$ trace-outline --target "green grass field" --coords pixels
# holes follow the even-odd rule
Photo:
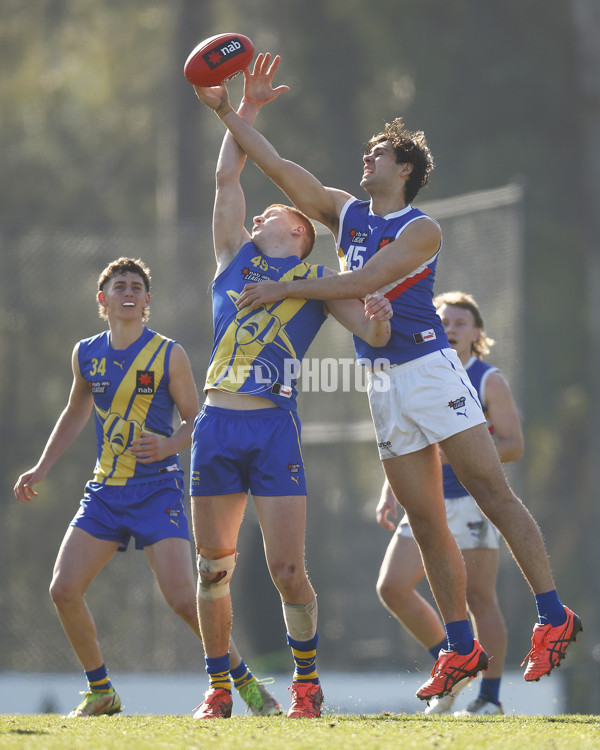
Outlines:
[[[403,750],[445,749],[468,750],[479,748],[490,750],[521,750],[526,747],[541,750],[585,750],[600,747],[600,717],[572,715],[560,716],[516,716],[461,719],[450,716],[425,717],[421,715],[327,715],[318,720],[290,720],[284,717],[267,718],[235,716],[228,720],[197,721],[188,716],[121,716],[68,720],[56,714],[38,715],[0,715],[0,747],[63,750],[74,748],[104,750],[135,749],[238,750],[360,750],[399,748]]]

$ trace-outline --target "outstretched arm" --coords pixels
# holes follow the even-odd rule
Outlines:
[[[245,198],[240,179],[246,159],[246,155],[228,131],[223,140],[217,164],[216,175],[216,194],[213,215],[213,236],[217,265],[217,275],[230,263],[241,247],[251,237],[244,226],[246,209]],[[271,84],[281,58],[276,57],[271,64],[270,55],[259,55],[254,65],[253,72],[245,71],[244,94],[236,115],[251,127],[261,107],[289,89],[286,85],[275,88]],[[205,88],[194,86],[199,99],[218,112],[224,108],[231,108],[226,87],[222,86]]]
[[[43,480],[54,463],[79,435],[88,420],[93,404],[93,398],[85,378],[81,375],[77,355],[79,345],[75,345],[72,356],[73,381],[68,403],[58,419],[41,456],[37,464],[18,478],[13,491],[19,503],[32,500],[38,493],[33,489],[34,485]]]
[[[217,113],[243,150],[268,177],[283,191],[296,206],[311,218],[325,224],[335,235],[337,232],[339,214],[344,204],[351,196],[343,191],[325,187],[315,176],[297,164],[281,157],[275,149],[252,125],[240,112],[236,113],[229,103],[226,87],[211,87],[212,96],[208,97],[203,94],[208,89],[197,89],[198,97]],[[257,57],[257,65],[263,56],[262,54]],[[248,81],[248,72],[245,70],[246,85]]]
[[[387,344],[391,335],[391,325],[389,321],[393,316],[393,310],[390,302],[381,292],[365,296],[364,301],[353,299],[328,300],[326,304],[327,308],[336,319],[340,323],[355,335],[361,338],[373,347],[381,347]],[[337,275],[330,269],[325,269],[325,275]]]
[[[441,230],[437,222],[427,216],[409,224],[397,238],[381,249],[361,268],[315,279],[304,279],[287,282],[265,282],[246,284],[236,304],[240,309],[247,306],[252,310],[260,306],[289,297],[327,300],[338,299],[364,298],[389,284],[406,277],[438,252],[441,242]]]

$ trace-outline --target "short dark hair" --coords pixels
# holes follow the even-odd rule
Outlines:
[[[133,273],[139,275],[143,281],[145,286],[146,292],[150,292],[151,277],[150,270],[141,259],[134,259],[126,257],[122,257],[110,263],[100,274],[98,280],[98,291],[103,291],[107,282],[118,275],[124,275],[128,273]],[[99,305],[99,314],[101,318],[106,319],[106,313],[103,305]],[[143,320],[146,321],[149,316],[149,310],[146,309]]]
[[[414,166],[407,180],[405,188],[405,201],[410,204],[421,188],[427,185],[429,176],[435,165],[433,157],[426,141],[425,134],[421,131],[411,132],[404,127],[403,118],[399,116],[390,123],[386,123],[384,130],[380,133],[371,137],[366,146],[365,153],[370,153],[374,146],[385,141],[390,141],[396,156],[396,163],[410,163]]]

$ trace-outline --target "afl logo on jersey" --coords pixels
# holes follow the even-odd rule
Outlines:
[[[138,369],[136,376],[136,393],[142,395],[151,395],[155,393],[154,376],[154,371],[139,371]]]

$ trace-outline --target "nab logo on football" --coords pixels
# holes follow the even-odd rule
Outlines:
[[[142,395],[151,395],[155,393],[154,376],[154,371],[139,371],[138,369],[136,376],[136,393]]]
[[[241,41],[236,36],[220,47],[209,52],[203,55],[203,58],[212,71],[227,61],[243,53],[245,49]]]

